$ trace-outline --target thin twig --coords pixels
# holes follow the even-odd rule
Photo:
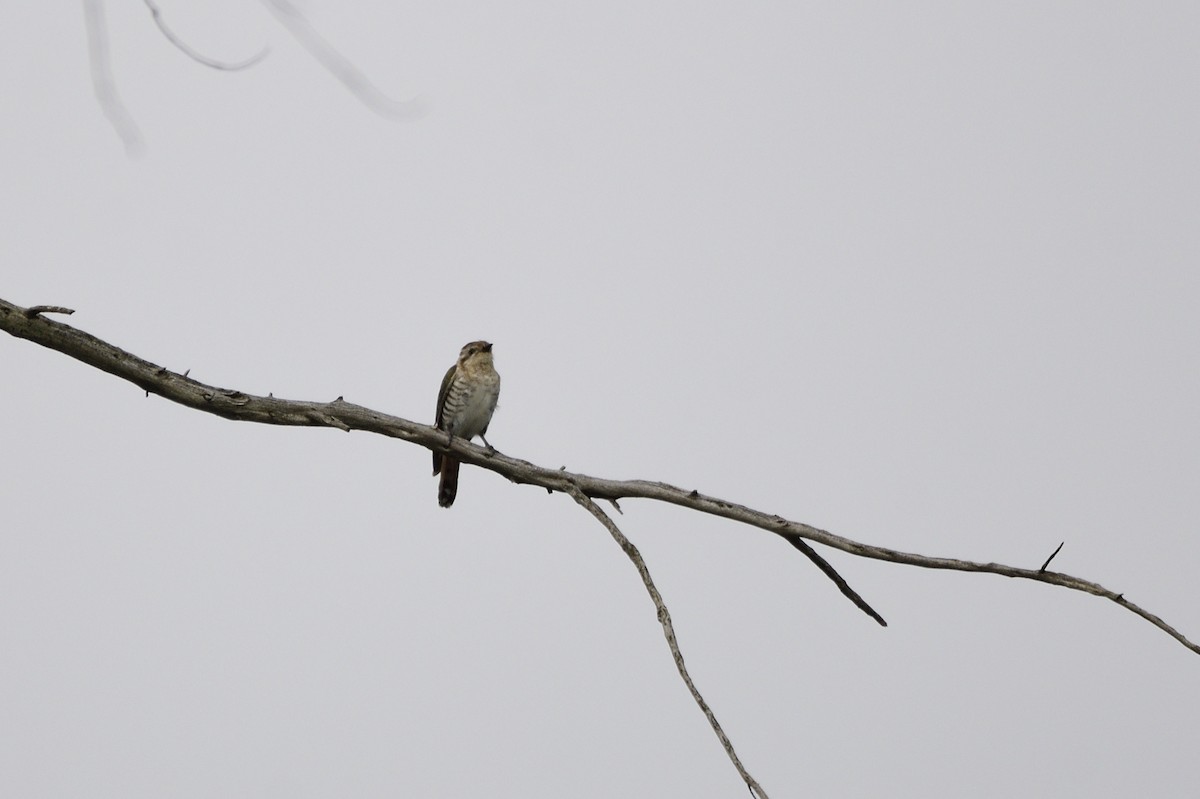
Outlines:
[[[237,420],[282,425],[338,427],[336,421],[348,428],[398,438],[442,453],[451,452],[458,460],[498,473],[511,481],[567,493],[572,485],[593,500],[644,498],[668,503],[764,529],[792,543],[795,539],[818,543],[852,555],[925,568],[993,574],[1054,585],[1109,599],[1158,628],[1198,655],[1200,647],[1156,615],[1125,599],[1124,594],[1064,573],[908,553],[858,542],[807,524],[664,483],[641,480],[612,480],[547,468],[485,449],[458,438],[448,443],[445,434],[429,426],[346,402],[324,403],[286,400],[213,387],[150,363],[78,329],[43,316],[27,317],[24,309],[0,299],[0,330],[61,352],[181,405]]]
[[[138,157],[144,153],[144,141],[137,125],[123,104],[117,92],[112,73],[108,44],[108,36],[103,4],[103,0],[83,0],[93,89],[101,108],[122,141],[128,157]]]
[[[610,517],[575,485],[568,483],[566,490],[575,501],[591,513],[609,532],[635,566],[655,606],[658,618],[679,673],[694,700],[706,717],[731,761],[753,796],[767,799],[766,793],[744,767],[733,746],[711,709],[695,685],[686,667],[674,630],[670,614],[637,547],[624,535]]]
[[[352,63],[315,30],[304,15],[288,0],[262,0],[265,6],[295,39],[323,66],[369,108],[383,116],[400,119],[415,119],[426,114],[428,103],[420,97],[404,101],[396,100],[381,91]]]
[[[269,47],[264,46],[258,53],[244,60],[236,62],[225,62],[207,57],[190,47],[168,27],[157,4],[151,0],[142,0],[150,12],[155,23],[167,40],[191,59],[211,68],[224,71],[237,71],[250,67],[264,59],[269,54]]]
[[[1048,566],[1061,550],[1066,542],[1064,541],[1059,544],[1058,546],[1045,561],[1039,569],[1039,573],[1045,573]]]

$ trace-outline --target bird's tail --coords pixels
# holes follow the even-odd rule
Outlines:
[[[460,462],[456,459],[443,456],[440,466],[440,476],[438,495],[438,502],[441,507],[450,507],[454,502],[457,490]]]

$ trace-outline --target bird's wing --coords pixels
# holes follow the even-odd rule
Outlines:
[[[435,426],[442,429],[445,400],[457,368],[457,364],[449,368],[445,375],[440,387],[437,402],[436,420]]]

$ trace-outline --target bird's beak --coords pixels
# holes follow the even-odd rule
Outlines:
[[[493,347],[494,346],[490,343],[486,343],[483,349],[487,352],[491,352]]]

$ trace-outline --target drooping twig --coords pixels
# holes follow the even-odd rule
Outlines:
[[[102,110],[123,142],[127,155],[138,158],[144,151],[144,143],[140,130],[118,95],[112,73],[108,44],[108,35],[103,4],[103,0],[83,0],[91,73],[94,91]]]
[[[151,0],[142,0],[150,11],[153,20],[166,39],[178,49],[190,58],[204,65],[214,69],[226,71],[237,71],[250,67],[264,59],[269,54],[269,47],[265,47],[256,54],[239,62],[226,62],[210,58],[196,51],[174,33],[167,25],[157,4]]]
[[[839,573],[802,538],[798,536],[783,536],[789,543],[808,557],[825,575],[831,579],[843,594],[868,615],[874,619],[882,626],[886,627],[887,623],[845,580]]]
[[[261,0],[266,7],[295,39],[328,71],[352,92],[365,105],[382,116],[403,119],[415,119],[427,112],[427,103],[419,97],[402,102],[387,95],[379,89],[352,63],[321,35],[289,0]]]
[[[339,400],[327,403],[284,400],[213,387],[139,358],[74,327],[40,316],[28,317],[23,309],[0,299],[0,329],[55,350],[131,382],[149,392],[193,408],[232,419],[282,425],[320,426],[367,431],[398,438],[441,452],[452,452],[458,460],[493,471],[514,482],[540,486],[550,491],[569,492],[571,485],[593,500],[644,498],[673,504],[763,529],[792,542],[797,539],[818,543],[853,555],[925,568],[994,574],[1059,586],[1109,599],[1164,631],[1194,653],[1200,654],[1200,647],[1156,615],[1125,599],[1124,594],[1064,573],[908,553],[858,542],[813,526],[664,483],[641,480],[618,481],[541,467],[455,438],[448,446],[445,435],[432,427]]]
[[[744,767],[713,712],[695,685],[686,667],[682,653],[678,644],[669,612],[638,549],[620,530],[612,519],[592,500],[577,487],[568,483],[567,491],[573,499],[595,517],[609,532],[635,566],[651,598],[678,671],[694,700],[706,717],[731,761],[753,796],[767,799],[766,793]]]

